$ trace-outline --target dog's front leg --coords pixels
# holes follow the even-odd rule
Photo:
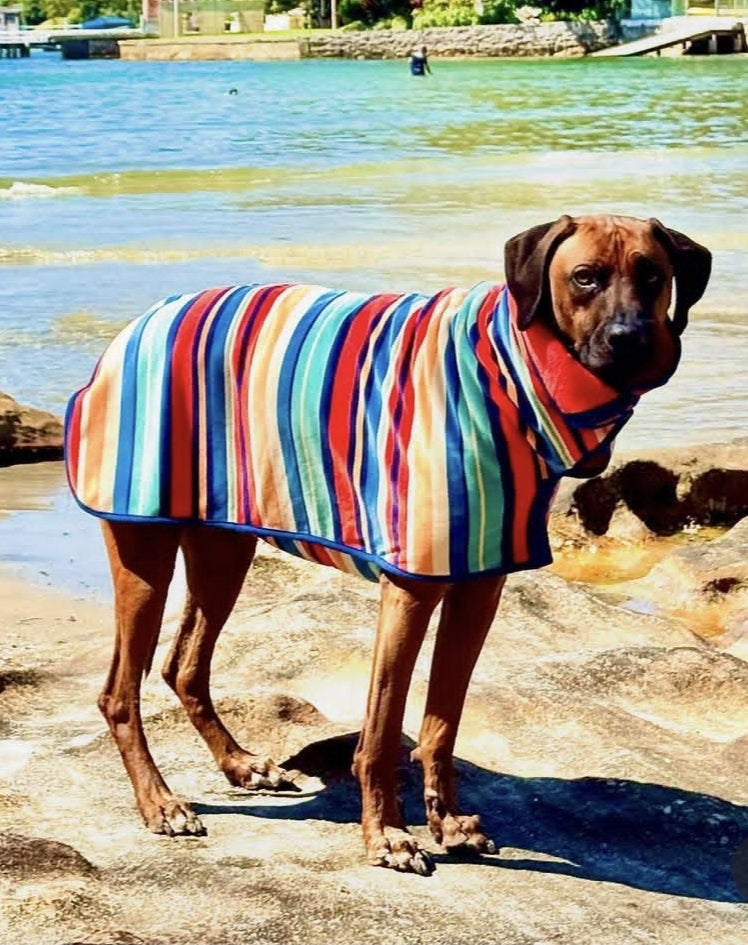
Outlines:
[[[353,770],[361,786],[362,798],[362,825],[368,858],[371,864],[428,875],[434,869],[430,859],[406,829],[399,809],[397,776],[402,730],[402,721],[412,672],[432,614],[444,593],[446,585],[382,575],[381,581],[381,603],[365,720],[354,757]]]
[[[467,849],[483,852],[495,852],[495,844],[483,834],[478,815],[459,814],[453,762],[454,747],[469,681],[497,609],[505,581],[505,576],[476,579],[449,586],[445,596],[434,651],[425,712],[418,745],[411,757],[422,762],[424,773],[424,791],[427,819],[433,836],[449,852]]]

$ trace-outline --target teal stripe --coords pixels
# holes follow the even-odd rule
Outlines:
[[[324,402],[325,367],[342,327],[361,303],[360,296],[345,293],[329,302],[311,326],[298,350],[298,363],[304,369],[297,369],[293,377],[291,423],[299,477],[310,530],[315,533],[336,538],[336,524],[338,517],[331,501],[334,494],[323,480],[322,472],[325,468],[325,449],[327,445],[327,406]]]
[[[142,335],[137,370],[138,399],[135,420],[135,441],[132,468],[135,479],[130,499],[130,514],[142,515],[159,505],[161,488],[161,463],[156,460],[160,449],[165,356],[168,352],[167,338],[173,319],[174,311],[180,309],[182,299],[161,308],[149,318]]]
[[[468,571],[475,573],[486,569],[486,535],[491,534],[496,539],[502,534],[505,522],[505,508],[501,474],[496,459],[496,440],[498,432],[494,427],[485,408],[486,400],[485,388],[480,378],[481,368],[475,356],[475,348],[478,338],[478,316],[485,299],[485,285],[481,284],[469,293],[453,320],[453,337],[461,395],[458,406],[458,415],[462,438],[463,458],[463,473],[466,489],[468,532],[466,554]]]

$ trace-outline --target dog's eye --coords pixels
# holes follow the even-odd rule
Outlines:
[[[591,289],[597,286],[598,282],[598,275],[594,267],[587,265],[580,265],[575,268],[571,274],[572,279],[577,286],[583,289]]]
[[[639,284],[644,286],[651,293],[656,294],[661,287],[664,281],[664,275],[660,269],[654,264],[648,260],[642,257],[638,263],[638,272]]]

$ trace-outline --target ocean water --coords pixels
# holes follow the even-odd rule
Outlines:
[[[748,56],[579,60],[434,61],[432,77],[412,78],[405,62],[348,61],[159,63],[109,61],[63,62],[56,53],[34,52],[29,60],[0,60],[0,387],[20,401],[62,413],[71,393],[86,382],[103,347],[122,325],[165,295],[238,282],[303,280],[349,289],[434,291],[442,286],[501,278],[503,242],[517,232],[565,213],[616,212],[656,218],[706,244],[714,254],[714,274],[704,299],[693,309],[680,369],[668,387],[648,395],[618,441],[621,448],[713,442],[745,435],[748,402],[748,124]],[[15,513],[0,520],[0,560],[53,583],[70,584],[69,571],[103,569],[101,548],[90,521],[72,505],[62,480],[38,500],[47,511]],[[84,585],[99,589],[107,583],[96,576]]]

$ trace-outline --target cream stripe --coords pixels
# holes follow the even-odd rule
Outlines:
[[[125,349],[137,322],[127,327],[112,343],[105,356],[97,386],[103,381],[105,388],[105,406],[102,412],[103,422],[100,423],[100,415],[96,419],[96,429],[92,430],[93,439],[101,444],[101,451],[98,470],[91,470],[90,480],[92,487],[90,497],[85,503],[96,509],[112,509],[118,449],[122,386],[122,366]],[[86,438],[89,432],[82,429],[82,438]],[[92,458],[88,455],[87,462]]]
[[[426,337],[413,365],[412,374],[415,400],[414,409],[414,424],[408,451],[409,479],[407,504],[406,557],[413,570],[423,569],[423,573],[449,573],[449,555],[448,541],[434,541],[434,535],[448,535],[444,527],[445,517],[448,525],[446,459],[444,445],[444,435],[446,420],[446,382],[443,359],[445,345],[449,343],[450,317],[454,309],[455,292],[451,292],[440,299],[431,314]]]
[[[248,411],[252,428],[252,445],[250,456],[255,484],[256,507],[252,512],[263,525],[289,531],[296,529],[291,498],[289,492],[280,437],[287,435],[289,431],[279,431],[277,419],[277,394],[281,368],[288,344],[300,321],[317,298],[326,292],[325,288],[310,286],[293,286],[281,292],[259,332],[255,354],[248,368]]]

